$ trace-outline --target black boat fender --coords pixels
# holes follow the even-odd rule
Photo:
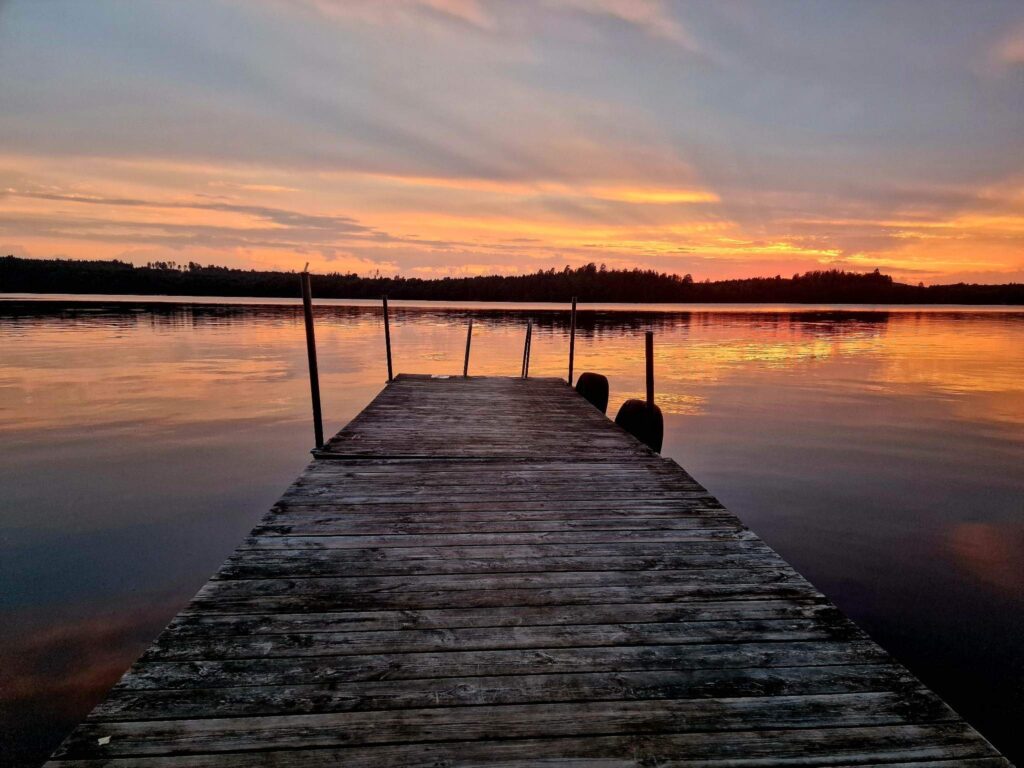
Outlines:
[[[603,413],[607,412],[609,393],[609,383],[606,377],[597,373],[585,372],[580,375],[575,386],[575,390],[589,402]]]
[[[658,406],[639,399],[630,399],[623,403],[615,419],[617,424],[656,452],[660,453],[662,447],[664,434],[664,422],[662,412]]]

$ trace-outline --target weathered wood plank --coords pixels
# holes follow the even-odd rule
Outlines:
[[[237,613],[270,612],[317,612],[375,607],[387,609],[432,608],[456,604],[466,606],[505,606],[595,602],[617,602],[749,599],[754,598],[815,598],[821,595],[795,574],[773,569],[705,571],[683,571],[520,574],[463,574],[406,578],[386,577],[339,579],[311,577],[286,580],[208,581],[187,609]]]
[[[1009,766],[963,722],[931,725],[744,731],[691,734],[648,734],[466,742],[431,743],[267,753],[265,761],[279,768],[296,768],[309,765],[343,765],[347,768],[371,768],[387,765],[433,768],[444,766],[503,768],[534,768],[539,765],[586,766],[597,768],[649,768],[655,766],[686,768],[741,765],[750,768],[774,768],[778,766],[823,766],[882,765],[915,768],[922,766],[980,768]],[[197,768],[244,768],[253,764],[253,753],[182,756],[178,757],[116,758],[102,764],[114,768],[164,768],[187,765]],[[61,768],[95,768],[97,761],[63,761],[52,764]]]
[[[702,568],[693,573],[689,570],[633,571],[596,571],[445,574],[418,575],[409,577],[348,575],[340,577],[301,576],[279,579],[212,580],[200,592],[196,600],[207,602],[267,596],[343,595],[347,593],[382,594],[400,590],[404,592],[471,591],[475,593],[487,591],[549,589],[577,587],[655,586],[677,586],[683,595],[689,590],[718,585],[805,585],[805,580],[790,569],[774,565],[762,568]]]
[[[218,687],[330,683],[337,685],[364,680],[436,679],[469,676],[521,675],[535,673],[603,672],[699,669],[760,668],[891,663],[891,657],[867,639],[842,642],[825,641],[763,642],[740,644],[614,646],[593,648],[467,651],[320,657],[258,658],[231,660],[199,660],[184,662],[140,661],[116,687],[131,689],[190,689]]]
[[[218,572],[217,579],[286,579],[299,569],[305,576],[328,577],[359,573],[367,576],[485,574],[596,571],[602,569],[617,571],[698,570],[712,568],[742,569],[751,568],[779,568],[778,556],[754,552],[742,552],[702,555],[653,555],[630,557],[600,556],[575,557],[554,555],[524,558],[512,556],[504,557],[454,559],[443,557],[446,551],[434,551],[435,557],[411,558],[404,562],[399,558],[367,554],[367,550],[276,550],[247,552],[248,557],[235,557]],[[368,550],[372,553],[389,552],[383,550]]]
[[[457,627],[561,625],[607,623],[655,623],[806,618],[839,613],[837,609],[821,600],[800,601],[778,600],[751,600],[726,602],[612,604],[520,606],[514,611],[497,611],[490,609],[458,608],[421,610],[294,614],[280,613],[262,615],[181,614],[170,623],[169,629],[180,627],[211,627],[225,633],[270,634],[310,631],[342,632],[347,631],[453,628]]]
[[[898,693],[888,692],[688,700],[592,701],[566,703],[460,707],[298,715],[183,720],[84,722],[54,756],[103,757],[290,749],[413,742],[578,736],[632,733],[689,733],[718,730],[897,725],[956,721],[956,714],[933,694],[922,688],[907,688]]]
[[[346,531],[322,536],[289,535],[287,540],[280,535],[249,537],[240,549],[317,549],[325,546],[334,549],[358,549],[396,547],[409,548],[432,547],[483,547],[563,544],[567,545],[618,544],[623,545],[668,543],[681,545],[689,542],[756,541],[754,534],[726,526],[708,528],[668,530],[659,529],[616,531],[554,531],[532,532],[464,533],[437,535],[397,534],[374,535],[350,535]]]
[[[307,557],[335,559],[364,558],[380,562],[394,560],[414,567],[417,560],[432,560],[443,559],[456,562],[466,559],[495,558],[507,557],[538,559],[573,557],[596,558],[607,564],[613,558],[649,558],[705,556],[718,557],[741,554],[777,556],[756,539],[750,538],[735,540],[728,537],[711,538],[680,542],[639,542],[617,545],[613,543],[542,544],[481,545],[477,546],[451,545],[399,547],[374,547],[362,548],[330,546],[336,537],[312,537],[280,536],[261,539],[259,545],[239,549],[230,562],[258,561],[263,558],[297,558],[303,560]]]
[[[822,597],[812,586],[797,584],[723,584],[705,586],[677,585],[579,587],[543,589],[503,589],[487,591],[461,590],[453,591],[395,592],[253,596],[241,595],[228,598],[204,599],[201,592],[181,613],[266,613],[270,612],[309,613],[355,610],[417,610],[457,606],[477,608],[506,608],[515,606],[582,605],[596,603],[687,602],[766,599],[814,599]]]
[[[467,516],[453,514],[449,516],[435,515],[433,520],[423,513],[382,515],[319,514],[311,509],[302,514],[274,514],[253,530],[253,536],[313,534],[330,535],[337,532],[342,525],[348,535],[404,535],[419,534],[434,535],[476,533],[526,533],[588,531],[737,529],[730,521],[703,514],[690,516],[636,517],[623,514],[596,519],[588,518],[561,520],[527,519],[472,519]]]
[[[177,690],[116,690],[89,718],[94,721],[131,721],[157,719],[199,719],[281,714],[305,714],[463,706],[594,701],[724,698],[773,695],[810,695],[875,692],[916,685],[912,676],[896,665],[833,666],[635,672],[556,674],[511,676],[448,678],[440,683],[434,679],[354,682],[339,686],[332,683]]]
[[[393,631],[303,632],[257,635],[211,632],[207,629],[178,628],[167,631],[145,654],[144,660],[186,660],[260,657],[264,658],[351,654],[355,655],[452,650],[524,649],[572,647],[802,641],[815,640],[846,640],[861,636],[860,631],[848,620],[829,614],[823,617],[721,622],[560,625],[410,629]]]

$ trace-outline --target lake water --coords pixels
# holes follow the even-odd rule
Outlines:
[[[657,397],[666,417],[665,454],[677,460],[808,578],[1008,754],[1024,762],[1024,376],[1024,312],[1005,309],[745,307],[582,307],[575,370],[603,372],[611,380],[611,415],[623,400],[643,394],[643,330],[656,331]],[[0,300],[0,724],[3,764],[37,764],[93,705],[217,567],[305,464],[312,441],[303,324],[295,302],[269,300],[265,305],[98,297],[89,302]],[[535,321],[531,374],[566,376],[568,312],[545,305],[418,305],[394,302],[392,328],[396,372],[461,373],[467,317],[474,317],[471,374],[518,375],[526,318]],[[332,434],[371,400],[386,380],[381,311],[370,302],[323,302],[316,313],[325,423]]]

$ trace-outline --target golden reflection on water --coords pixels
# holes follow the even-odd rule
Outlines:
[[[992,422],[1024,424],[1024,348],[1021,344],[1022,324],[1018,318],[1005,332],[998,332],[998,326],[957,321],[948,324],[915,322],[895,324],[886,337],[885,365],[878,378],[892,389],[909,394],[923,392],[932,397],[945,397],[955,413],[966,420],[984,419]]]
[[[1024,588],[1024,532],[1024,521],[1012,523],[962,523],[952,526],[948,536],[948,543],[956,565],[973,578],[1010,595],[1019,595]]]
[[[5,324],[5,356],[0,371],[0,433],[99,428],[128,424],[156,429],[210,421],[301,418],[305,411],[305,365],[302,328],[294,308],[235,309],[227,314],[187,308],[158,315],[131,312],[111,323],[109,316],[79,313],[71,322],[24,324],[14,332]],[[813,375],[823,366],[843,375],[835,385],[946,399],[965,418],[1024,424],[1022,317],[985,314],[965,317],[932,313],[820,318],[798,314],[732,315],[713,313],[678,316],[633,315],[631,327],[619,327],[613,315],[598,316],[592,328],[580,328],[575,370],[596,370],[614,380],[612,403],[643,394],[642,330],[655,326],[658,399],[666,412],[693,415],[708,402],[703,389],[753,374]],[[325,398],[337,406],[335,427],[354,412],[358,395],[368,399],[384,379],[381,314],[371,308],[340,312],[332,308],[319,311],[317,332]],[[458,374],[462,364],[465,315],[398,310],[392,318],[396,371]],[[504,313],[476,318],[470,369],[476,375],[516,375],[521,361],[524,318]],[[531,364],[534,376],[566,376],[567,339],[564,318],[539,312]]]

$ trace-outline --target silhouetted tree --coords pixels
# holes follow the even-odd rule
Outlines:
[[[1024,304],[1024,284],[989,285],[964,284],[929,286],[898,283],[877,269],[866,274],[834,270],[813,271],[792,276],[697,282],[689,273],[683,276],[642,269],[610,269],[590,263],[574,268],[540,270],[532,274],[429,279],[381,276],[378,269],[370,278],[351,273],[333,273],[311,276],[314,295],[320,298],[376,298],[385,293],[395,299],[509,301],[567,301],[574,295],[587,302],[666,302],[917,303]],[[154,262],[138,267],[120,260],[100,261],[23,259],[10,255],[0,260],[0,292],[203,295],[212,296],[293,297],[299,292],[295,272],[276,272],[238,269],[197,263]]]

